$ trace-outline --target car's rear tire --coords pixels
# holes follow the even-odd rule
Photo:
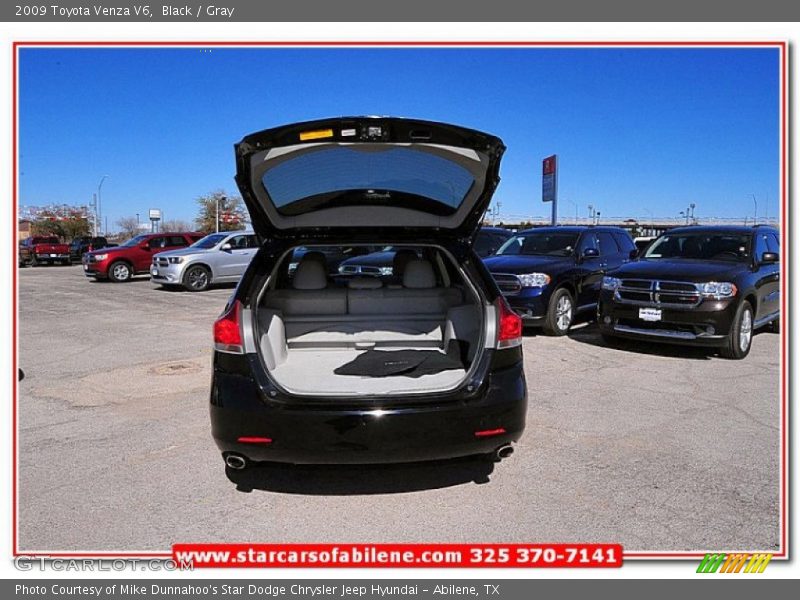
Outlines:
[[[724,358],[738,360],[745,358],[748,355],[752,345],[753,329],[753,310],[751,304],[747,301],[743,301],[738,308],[734,317],[732,325],[724,346],[720,349],[720,353]]]
[[[543,328],[546,334],[553,336],[561,336],[566,335],[573,322],[575,310],[574,301],[570,292],[564,288],[558,288],[553,293],[548,304],[547,314],[544,323]]]
[[[209,269],[201,265],[195,265],[189,267],[186,271],[183,278],[183,287],[189,291],[196,292],[206,291],[209,287],[211,282],[211,273]]]
[[[127,282],[133,277],[133,271],[130,265],[123,261],[116,261],[109,266],[108,271],[108,279],[115,283]]]
[[[780,319],[777,319],[768,324],[768,330],[773,333],[780,333]]]

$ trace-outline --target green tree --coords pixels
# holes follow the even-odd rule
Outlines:
[[[232,231],[244,229],[245,225],[246,214],[241,197],[228,195],[222,190],[217,190],[195,199],[198,206],[198,214],[194,221],[198,231],[208,233],[216,231],[217,215],[217,206],[219,206],[219,231]]]
[[[90,231],[90,224],[83,211],[78,208],[66,206],[41,211],[31,226],[33,235],[54,235],[65,241],[69,241],[76,237],[88,235]]]
[[[64,230],[61,224],[55,217],[48,215],[40,215],[31,225],[31,233],[35,236],[56,236],[60,238],[64,238]]]

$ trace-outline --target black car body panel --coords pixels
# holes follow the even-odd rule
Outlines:
[[[753,309],[753,329],[779,319],[780,305],[780,268],[778,262],[778,231],[771,227],[685,227],[671,230],[660,237],[688,235],[707,236],[738,236],[748,241],[739,247],[740,255],[737,259],[723,252],[716,258],[648,258],[646,253],[639,261],[623,266],[612,275],[619,283],[609,280],[608,289],[603,290],[598,308],[598,324],[605,335],[696,346],[721,347],[727,345],[740,304],[746,300]],[[712,297],[701,293],[702,285],[714,282],[732,283],[737,290],[732,297]],[[774,260],[763,261],[764,253],[776,255]],[[648,249],[656,247],[657,239]]]

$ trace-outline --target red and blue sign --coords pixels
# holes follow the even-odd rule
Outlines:
[[[557,155],[552,155],[542,160],[542,202],[555,202],[557,194]]]

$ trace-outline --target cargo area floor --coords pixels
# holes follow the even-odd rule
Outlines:
[[[412,377],[399,375],[382,377],[366,377],[334,374],[335,369],[353,360],[365,351],[354,349],[289,349],[287,360],[271,371],[273,378],[282,386],[293,393],[344,395],[348,393],[363,394],[388,394],[393,392],[436,391],[453,387],[466,376],[465,369],[444,370],[438,373]]]

